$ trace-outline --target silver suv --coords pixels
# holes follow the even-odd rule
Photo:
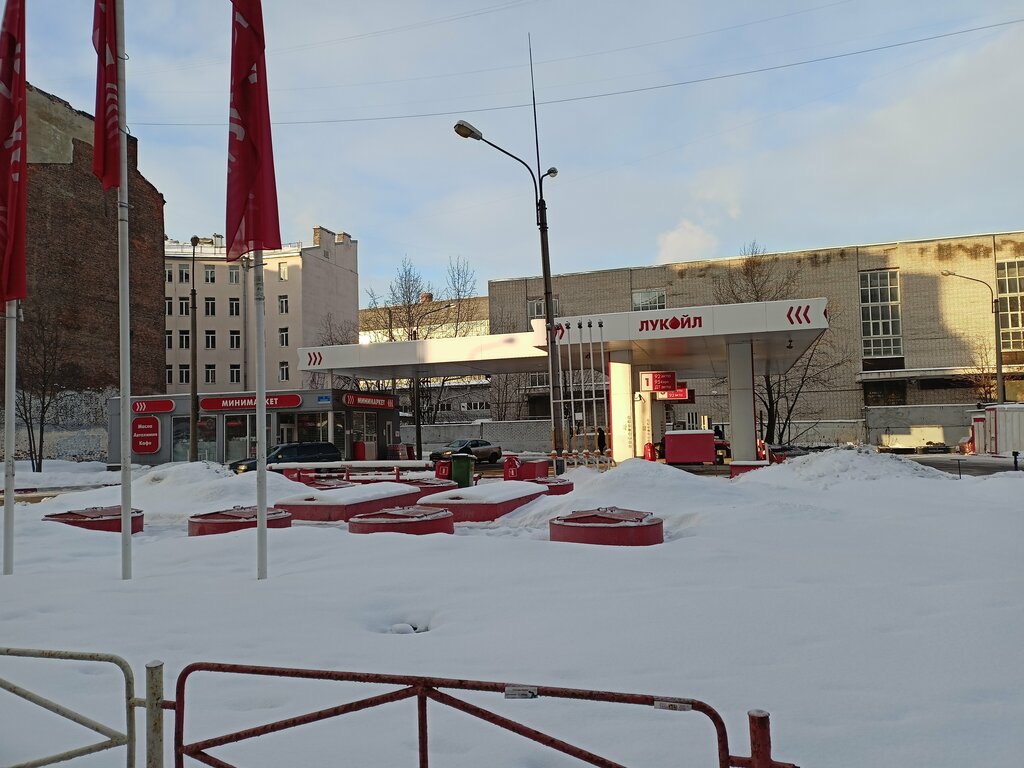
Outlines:
[[[445,460],[450,458],[452,454],[473,455],[477,462],[497,463],[501,459],[502,451],[501,446],[482,439],[463,439],[453,441],[439,450],[431,453],[429,457],[431,461]]]

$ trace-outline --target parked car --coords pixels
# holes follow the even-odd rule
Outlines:
[[[497,463],[501,458],[502,454],[501,446],[482,439],[462,439],[453,441],[439,450],[431,453],[429,457],[431,461],[445,460],[450,458],[453,454],[473,455],[477,462]]]
[[[296,442],[279,444],[268,452],[267,463],[302,462],[309,463],[342,461],[341,450],[334,444],[327,442]],[[237,473],[256,470],[256,458],[237,460],[228,464],[229,468]]]
[[[805,449],[790,445],[767,445],[769,459],[771,463],[780,463],[789,458],[808,455],[810,453]]]

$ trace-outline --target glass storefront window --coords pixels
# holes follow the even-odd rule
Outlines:
[[[225,463],[240,459],[255,458],[257,438],[255,428],[256,421],[255,414],[232,414],[224,415],[225,453]],[[268,448],[272,446],[269,433],[270,415],[268,413],[266,426],[268,434]]]
[[[217,462],[217,443],[216,416],[202,416],[197,420],[198,434],[197,444],[198,450],[198,460]],[[190,431],[190,417],[172,417],[172,461],[188,461],[189,457]]]

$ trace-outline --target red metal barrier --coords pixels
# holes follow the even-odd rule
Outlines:
[[[406,699],[417,697],[419,768],[428,768],[427,699],[448,706],[592,765],[604,768],[626,768],[619,763],[446,693],[440,689],[497,693],[511,699],[556,698],[648,706],[656,709],[699,712],[710,720],[715,730],[718,768],[798,768],[772,759],[768,713],[758,710],[749,711],[751,758],[730,755],[725,724],[718,712],[707,704],[695,699],[542,686],[529,686],[457,679],[212,663],[194,663],[184,667],[177,679],[174,707],[175,715],[174,753],[176,768],[184,768],[185,756],[217,768],[235,768],[230,764],[207,753],[210,749]],[[191,675],[204,672],[401,686],[398,690],[187,744],[184,735],[186,684]]]

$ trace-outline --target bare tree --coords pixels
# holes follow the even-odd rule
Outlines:
[[[369,306],[365,312],[364,328],[371,331],[378,341],[399,341],[464,336],[475,332],[486,319],[477,298],[475,273],[466,259],[456,257],[449,260],[445,285],[439,290],[426,280],[408,258],[403,259],[386,291],[382,293],[369,290]],[[420,418],[422,423],[436,423],[442,404],[450,400],[449,386],[454,380],[450,377],[420,379]]]
[[[27,301],[24,305],[24,319],[19,322],[18,335],[16,412],[19,420],[25,425],[28,435],[29,453],[34,471],[41,472],[45,453],[45,431],[47,426],[58,426],[64,403],[85,388],[85,377],[81,366],[68,360],[70,356],[70,340],[76,332],[53,306],[35,301]]]
[[[317,335],[317,344],[321,346],[341,345],[358,343],[358,327],[350,321],[340,321],[330,311],[321,320]],[[313,389],[327,388],[354,389],[362,389],[363,381],[359,378],[320,371],[306,372],[306,387]]]
[[[767,373],[755,376],[755,397],[764,415],[763,438],[767,443],[778,443],[790,435],[792,423],[798,415],[798,405],[807,394],[827,392],[836,386],[842,370],[852,360],[851,353],[830,329],[819,337],[785,374]],[[717,302],[723,304],[773,301],[797,298],[798,269],[788,265],[777,256],[770,254],[753,239],[741,252],[742,259],[738,265],[728,267],[723,276],[714,279],[713,293]],[[804,418],[816,415],[805,405],[799,413]],[[839,316],[838,308],[830,308],[830,314],[834,322]]]
[[[753,239],[741,249],[740,257],[743,258],[738,267],[730,267],[723,276],[714,280],[713,291],[717,303],[726,304],[773,301],[794,298],[799,273],[796,267],[785,263],[777,256],[770,254]]]
[[[499,421],[523,419],[526,401],[525,396],[529,381],[528,373],[514,373],[512,374],[498,374],[490,376],[490,410],[492,418]],[[494,320],[491,332],[500,334],[514,332],[517,325],[511,310],[507,310]]]
[[[967,381],[973,392],[976,399],[980,402],[993,402],[997,399],[996,382],[993,345],[987,336],[974,336],[969,341],[969,364],[963,378]],[[1004,386],[1013,376],[1004,375]]]

